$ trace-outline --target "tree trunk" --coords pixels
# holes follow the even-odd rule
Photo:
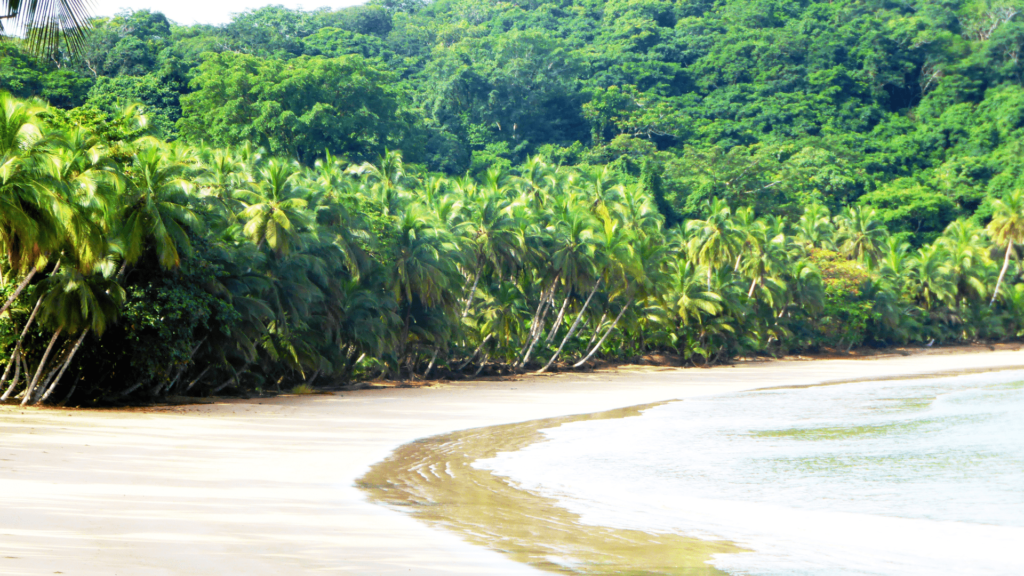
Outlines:
[[[623,307],[611,325],[605,332],[601,339],[598,342],[590,351],[587,356],[575,364],[572,368],[577,368],[581,366],[592,358],[594,354],[598,351],[606,339],[615,328],[626,310],[631,304],[633,300],[631,298]]]
[[[424,379],[427,379],[434,366],[437,357],[441,346],[436,346],[432,357],[424,374]]]
[[[587,348],[589,348],[592,346],[594,341],[601,332],[601,328],[603,324],[607,317],[607,311],[605,311],[599,321],[595,326],[591,339],[588,341]]]
[[[461,372],[464,368],[470,364],[476,357],[482,349],[485,344],[493,337],[493,334],[490,334],[482,341],[478,347],[474,352],[457,370]]]
[[[56,359],[54,365],[36,387],[33,397],[30,401],[30,405],[38,402],[43,394],[47,389],[57,373],[64,364],[71,352],[65,347],[61,349],[55,357]]]
[[[28,404],[33,394],[35,387],[38,383],[53,347],[62,331],[62,328],[58,328],[55,332],[48,345],[40,362],[36,372],[30,384],[22,401],[21,406]]]
[[[12,360],[15,364],[15,372],[11,384],[0,398],[0,402],[7,400],[17,385],[21,373],[20,350],[15,350]]]
[[[537,373],[544,373],[556,361],[567,342],[575,332],[593,296],[598,289],[601,283],[601,279],[599,278],[587,298],[579,314],[574,321],[565,337],[563,339],[559,347],[552,356],[544,367],[540,369]]]
[[[25,277],[5,303],[0,311],[0,315],[6,312],[12,304],[22,292],[35,275],[37,270],[33,267]]]
[[[552,308],[549,306],[545,308],[543,313],[539,319],[537,332],[534,335],[529,344],[528,348],[520,361],[514,368],[517,370],[526,365],[529,361],[533,351],[536,345],[539,341],[543,333],[543,323],[548,313]]]
[[[14,351],[12,354],[12,362],[13,360],[14,353],[18,353],[21,349],[24,340],[33,322],[36,317],[41,306],[42,298],[39,298],[36,303],[30,316],[15,346]],[[5,371],[3,378],[0,382],[0,387],[5,380],[6,382],[7,371]],[[10,367],[10,363],[8,363],[8,368]]]
[[[536,343],[539,339],[543,323],[549,309],[549,301],[553,296],[558,280],[560,276],[556,276],[551,288],[542,294],[540,302],[532,323],[530,334],[519,355],[522,359],[517,362],[513,365],[513,370],[517,370],[528,362],[529,357]]]
[[[185,389],[185,393],[192,388],[195,384],[199,382],[202,378],[209,370],[213,368],[214,364],[210,364],[194,379],[191,381]]]
[[[545,344],[549,343],[559,329],[569,302],[571,298],[571,291],[566,297],[560,310],[545,340]]]
[[[526,338],[523,346],[517,356],[517,360],[513,367],[517,367],[519,363],[519,359],[521,359],[527,351],[527,349],[533,342],[539,330],[537,322],[541,321],[542,317],[546,317],[546,311],[548,303],[547,292],[544,292],[541,299],[532,321],[529,332]]]
[[[1008,241],[1008,246],[1005,254],[1004,261],[992,298],[989,305],[991,307],[994,303],[998,295],[1001,284],[1003,280],[1009,264],[1013,243],[1012,241]]]
[[[140,381],[122,392],[117,397],[124,397],[130,394],[144,385],[146,381]]]
[[[346,356],[346,361],[345,368],[341,376],[341,381],[347,382],[349,379],[356,365],[365,357],[365,353],[357,358],[358,349],[354,346],[351,346],[352,351]]]
[[[54,391],[57,387],[62,377],[67,369],[70,365],[74,357],[90,330],[88,329],[83,331],[69,355],[63,366],[53,382],[39,401],[39,403],[44,403]]]
[[[473,375],[474,378],[479,375],[483,370],[486,365],[487,361],[489,360],[490,354],[486,353],[480,365],[476,371]]]
[[[194,356],[202,345],[208,339],[208,335],[202,339],[200,341],[191,351],[187,361],[184,364],[179,370],[176,376],[171,381],[164,390],[164,393],[169,393],[180,378],[184,375]],[[155,393],[159,393],[161,387],[158,387]]]
[[[466,303],[463,311],[461,317],[466,317],[471,307],[475,294],[481,274],[478,271],[475,278],[474,282],[466,299]]]
[[[218,387],[211,391],[211,395],[215,395],[234,381],[237,387],[240,385],[240,377],[248,371],[248,368],[253,362],[246,362],[241,371],[235,371],[233,367],[228,362],[228,367],[233,371],[233,377],[228,379],[227,381]]]

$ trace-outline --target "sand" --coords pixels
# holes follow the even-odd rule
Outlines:
[[[952,353],[937,349],[924,354],[856,360],[777,361],[708,369],[629,368],[584,374],[565,374],[508,381],[463,382],[423,388],[369,390],[323,395],[228,401],[215,404],[130,411],[103,411],[0,408],[0,574],[134,575],[459,574],[525,575],[542,573],[393,509],[374,504],[354,482],[408,441],[457,431],[748,389],[972,370],[1023,368],[1024,352],[1009,350]]]

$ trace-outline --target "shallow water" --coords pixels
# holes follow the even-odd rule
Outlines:
[[[553,497],[587,524],[732,541],[754,552],[716,555],[711,563],[730,574],[758,575],[949,574],[1024,574],[1024,555],[1018,550],[1024,540],[1024,371],[1015,371],[933,379],[855,383],[799,389],[766,390],[683,401],[652,408],[637,418],[575,422],[542,431],[549,440],[474,463],[531,491]]]

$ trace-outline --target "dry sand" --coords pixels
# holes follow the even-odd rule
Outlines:
[[[540,573],[398,512],[369,502],[353,482],[398,447],[413,440],[454,431],[747,389],[971,370],[1024,368],[1024,352],[1009,350],[950,353],[937,350],[905,357],[751,363],[707,370],[642,368],[487,382],[464,382],[426,388],[368,390],[327,395],[229,401],[217,404],[127,411],[22,410],[0,406],[0,575],[167,575],[432,574],[514,575]]]

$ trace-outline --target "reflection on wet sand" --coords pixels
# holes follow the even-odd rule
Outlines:
[[[457,532],[469,541],[501,552],[515,560],[546,571],[564,574],[611,575],[706,575],[725,574],[707,564],[713,554],[745,551],[730,542],[701,540],[669,534],[656,534],[586,525],[579,522],[579,516],[559,507],[556,501],[510,485],[506,479],[472,466],[473,461],[492,457],[498,453],[518,450],[544,439],[541,430],[572,422],[636,416],[657,403],[587,415],[562,417],[463,431],[425,439],[401,447],[386,460],[374,466],[358,483],[375,501],[399,507],[417,517]]]

